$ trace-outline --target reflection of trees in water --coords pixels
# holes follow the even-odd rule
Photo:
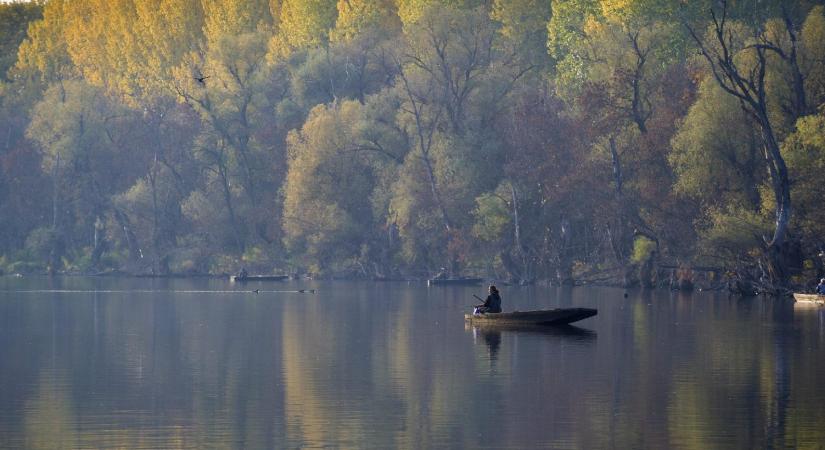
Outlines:
[[[244,442],[253,447],[264,448],[273,441],[273,417],[259,414],[277,403],[276,379],[251,376],[256,373],[278,373],[269,354],[272,325],[269,314],[262,314],[260,308],[265,302],[229,302],[222,299],[188,303],[182,309],[176,300],[162,297],[151,299],[144,294],[109,296],[54,295],[53,301],[36,301],[37,307],[23,310],[18,330],[26,330],[25,336],[35,336],[37,341],[27,343],[28,354],[14,358],[20,370],[8,373],[0,360],[0,373],[15,374],[15,380],[5,379],[2,385],[16,385],[39,374],[41,381],[36,393],[21,390],[17,393],[26,401],[24,438],[30,448],[115,447],[138,447],[148,439],[147,426],[151,431],[152,446],[174,447],[173,443],[204,448],[220,442]],[[16,339],[7,333],[0,333],[0,345]],[[5,411],[14,410],[14,406],[0,399],[0,408]],[[157,417],[162,417],[164,426],[157,428]],[[74,433],[53,432],[67,427]]]
[[[596,333],[579,327],[478,330],[474,345],[463,328],[415,326],[444,318],[442,309],[423,310],[413,294],[387,302],[325,302],[314,298],[290,303],[261,298],[193,300],[124,296],[44,300],[27,303],[0,301],[0,346],[0,386],[23,386],[22,380],[37,380],[36,384],[2,392],[0,410],[21,412],[17,423],[3,418],[1,446],[22,442],[31,448],[121,446],[181,442],[183,447],[242,446],[261,448],[308,445],[436,447],[445,442],[465,447],[532,442],[551,437],[563,439],[556,447],[633,448],[803,447],[825,440],[820,376],[825,372],[825,339],[818,332],[823,312],[789,313],[761,299],[745,308],[736,300],[655,296],[612,312]],[[501,417],[518,409],[519,424]],[[495,435],[487,428],[490,420],[501,424]],[[456,344],[456,337],[465,336],[467,345]]]

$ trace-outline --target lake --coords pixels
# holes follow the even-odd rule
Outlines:
[[[825,308],[795,308],[790,300],[740,299],[721,293],[680,294],[662,290],[648,291],[594,288],[501,287],[505,311],[576,306],[598,308],[599,314],[570,329],[489,332],[466,327],[463,317],[484,287],[427,287],[425,283],[289,282],[235,285],[219,280],[168,280],[97,278],[16,278],[0,277],[0,448],[264,448],[327,447],[364,448],[631,448],[636,449],[821,448],[825,440]],[[315,293],[298,293],[297,289],[316,289]]]

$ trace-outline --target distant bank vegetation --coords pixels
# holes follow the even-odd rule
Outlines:
[[[825,7],[818,1],[521,0],[52,0],[43,2],[0,5],[0,70],[5,74],[0,89],[0,269],[9,272],[99,272],[109,270],[155,274],[289,271],[328,276],[393,278],[428,275],[442,267],[453,274],[472,273],[516,280],[597,281],[652,285],[693,275],[689,267],[706,266],[713,277],[773,290],[822,277],[825,224]]]

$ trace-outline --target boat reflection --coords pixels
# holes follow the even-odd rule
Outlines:
[[[465,330],[472,332],[475,339],[482,338],[486,340],[488,335],[498,335],[499,342],[501,332],[524,334],[530,334],[550,336],[579,341],[594,341],[597,337],[597,333],[591,330],[586,329],[571,325],[552,326],[532,325],[517,325],[507,324],[487,325],[465,324]]]
[[[570,325],[556,326],[524,325],[487,325],[481,326],[467,323],[464,330],[472,332],[474,342],[479,344],[479,341],[487,346],[489,361],[493,364],[497,361],[502,339],[502,333],[517,335],[533,335],[546,336],[555,339],[570,341],[577,344],[588,344],[596,341],[597,334],[593,331]]]

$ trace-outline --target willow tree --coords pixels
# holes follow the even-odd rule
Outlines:
[[[177,94],[199,114],[204,125],[196,152],[209,177],[215,180],[230,224],[236,249],[241,252],[245,249],[248,233],[238,214],[238,205],[249,207],[245,215],[251,220],[253,233],[265,240],[270,240],[261,221],[266,219],[257,209],[261,206],[264,188],[273,174],[269,171],[277,155],[271,148],[272,143],[262,138],[262,133],[271,127],[274,118],[269,111],[284,91],[272,66],[267,63],[267,35],[260,31],[236,36],[225,35],[215,41],[204,55],[193,55],[175,71]],[[244,197],[238,198],[232,186],[236,181]]]
[[[613,257],[618,265],[625,284],[634,284],[632,257],[635,243],[640,235],[650,239],[659,247],[661,230],[657,230],[643,211],[652,209],[644,207],[659,205],[668,192],[643,193],[652,184],[648,179],[670,176],[665,157],[671,132],[673,101],[668,90],[674,87],[673,67],[685,59],[685,40],[679,33],[678,24],[671,21],[665,12],[675,12],[675,6],[655,0],[611,1],[582,0],[562,5],[549,24],[549,43],[551,52],[557,59],[556,90],[582,118],[591,124],[592,148],[595,157],[606,161],[613,187],[613,200],[601,220]],[[655,131],[651,133],[651,121],[659,120],[657,112],[662,118]],[[650,197],[647,205],[642,204],[646,196]],[[577,10],[586,12],[583,16],[577,15]]]
[[[122,241],[128,250],[130,263],[138,263],[141,257],[139,244],[135,239],[128,216],[111,202],[113,195],[126,189],[134,180],[136,173],[132,167],[141,163],[138,152],[130,151],[135,129],[134,124],[135,117],[118,105],[112,102],[99,90],[80,81],[65,81],[54,85],[47,90],[42,101],[35,106],[27,133],[44,151],[43,170],[52,176],[54,188],[52,230],[54,242],[50,263],[51,270],[60,269],[63,248],[69,243],[79,239],[81,246],[91,246],[90,265],[95,268],[107,246],[109,220],[122,231]],[[92,236],[91,241],[83,236]]]
[[[778,71],[787,75],[784,79],[794,88],[789,111],[793,122],[807,111],[807,97],[804,80],[799,64],[799,44],[797,27],[787,13],[780,23],[772,22],[766,27],[736,29],[736,25],[729,21],[727,2],[722,0],[721,7],[710,9],[711,26],[704,35],[686,21],[686,26],[706,63],[710,75],[725,93],[734,97],[759,127],[765,168],[768,172],[774,212],[774,228],[771,236],[765,236],[763,248],[767,267],[767,274],[776,285],[783,286],[788,282],[792,268],[798,265],[792,243],[787,242],[792,214],[792,205],[790,175],[781,151],[782,129],[782,118],[772,113],[777,97],[772,97],[769,86],[770,77]]]
[[[392,204],[402,235],[409,244],[406,254],[411,259],[425,259],[442,266],[449,265],[455,270],[461,261],[467,259],[470,243],[464,231],[471,226],[474,200],[480,193],[494,189],[499,180],[494,168],[501,163],[501,147],[492,125],[506,108],[508,94],[529,69],[496,45],[497,25],[483,8],[465,10],[452,7],[434,7],[427,10],[419,20],[405,26],[405,44],[396,57],[398,72],[396,90],[403,101],[398,121],[411,138],[411,148],[406,158]]]
[[[381,123],[382,118],[376,113],[393,114],[397,103],[390,97],[371,97],[366,105],[351,100],[313,109],[302,128],[289,135],[289,171],[285,188],[284,221],[286,246],[316,272],[326,272],[337,262],[339,270],[357,271],[364,275],[386,275],[387,267],[379,268],[388,262],[381,248],[390,245],[383,231],[387,212],[387,191],[405,151],[404,138],[395,126]]]
[[[822,253],[825,249],[825,230],[822,225],[825,220],[821,206],[821,200],[825,194],[821,182],[821,174],[825,167],[825,116],[821,113],[801,118],[797,123],[796,131],[787,138],[783,144],[783,151],[789,170],[794,176],[794,183],[791,195],[795,206],[795,215],[796,231],[807,244],[805,248],[807,257],[812,261],[817,272],[815,278],[821,278],[825,273],[823,265]]]

